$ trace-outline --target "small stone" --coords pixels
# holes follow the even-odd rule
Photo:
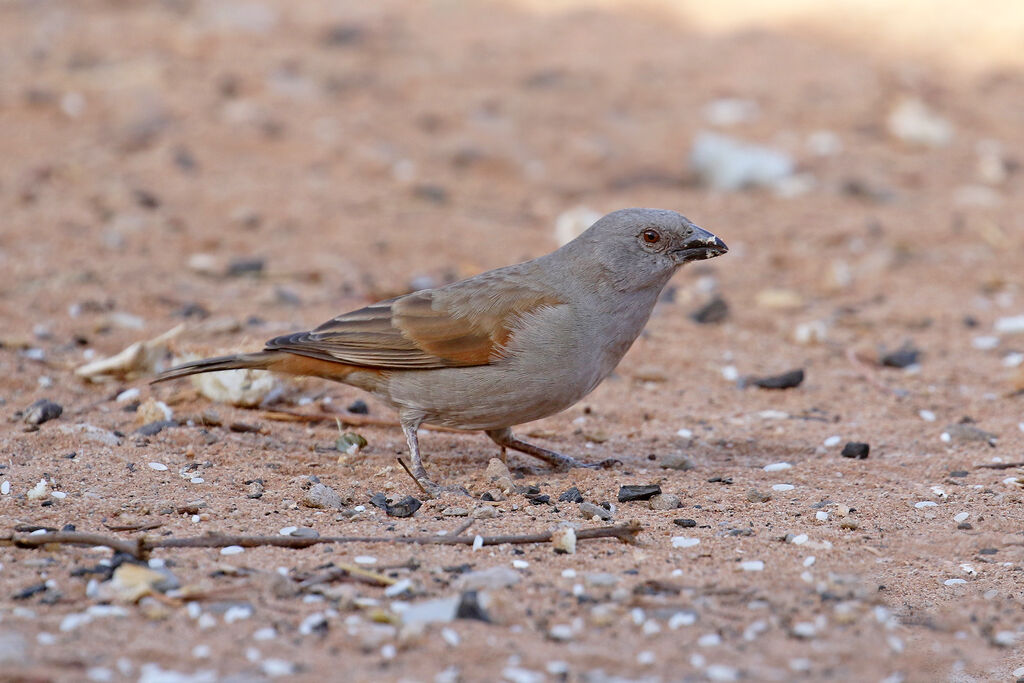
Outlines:
[[[881,356],[879,361],[883,366],[896,368],[906,368],[910,366],[919,364],[921,354],[920,350],[910,345],[905,345],[898,350],[886,353]]]
[[[51,420],[55,419],[61,416],[63,409],[61,405],[47,399],[40,399],[29,406],[24,412],[23,422],[32,425],[39,425]]]
[[[328,486],[322,483],[317,483],[309,489],[303,497],[301,503],[308,507],[319,509],[341,509],[344,505],[344,501],[338,493]]]
[[[356,414],[360,414],[365,415],[369,413],[369,408],[365,401],[358,399],[346,407],[346,409],[349,413]]]
[[[497,458],[491,458],[488,463],[485,474],[488,481],[505,494],[512,494],[515,490],[515,486],[512,480],[510,472],[506,464]]]
[[[795,486],[791,484],[779,483],[781,484],[775,484],[772,486],[772,490],[778,492],[786,492],[794,490]]]
[[[173,419],[173,411],[163,402],[150,398],[138,406],[136,410],[136,423],[144,425],[154,422],[169,421]]]
[[[660,366],[652,365],[645,365],[636,369],[633,373],[633,378],[638,381],[645,382],[659,383],[667,381],[669,376],[666,370]]]
[[[577,487],[573,486],[559,495],[558,500],[560,502],[580,503],[584,501],[584,497],[583,496]]]
[[[160,421],[150,422],[138,428],[134,433],[139,435],[147,437],[157,435],[166,428],[176,427],[179,426],[176,420],[158,420]]]
[[[948,435],[949,439],[943,439],[957,442],[966,443],[978,442],[987,443],[994,446],[998,437],[994,434],[981,429],[971,424],[963,423],[949,424],[944,430],[943,436]]]
[[[336,441],[335,446],[336,450],[349,456],[354,455],[367,446],[368,442],[364,437],[357,433],[353,432],[348,432],[341,435]]]
[[[588,519],[596,516],[605,521],[611,520],[613,517],[612,513],[608,510],[601,506],[588,501],[585,501],[579,504],[579,508],[582,516]]]
[[[576,551],[576,535],[575,531],[572,527],[566,526],[555,530],[552,534],[552,543],[554,547],[554,552],[562,554],[574,554]]]
[[[697,545],[701,542],[699,538],[679,536],[674,536],[671,540],[673,548],[689,548]]]
[[[496,518],[499,514],[498,510],[494,507],[487,505],[483,505],[474,508],[470,513],[470,516],[475,519],[491,519]]]
[[[679,496],[672,494],[657,494],[649,499],[649,505],[652,510],[671,510],[679,508],[682,504]]]
[[[469,509],[462,507],[448,507],[441,511],[442,516],[451,517],[467,517],[469,514]]]
[[[168,471],[168,466],[162,463],[158,462],[149,462],[147,466],[156,471]]]
[[[41,479],[35,486],[26,493],[26,497],[30,500],[36,500],[48,497],[48,483],[45,479]]]
[[[749,489],[746,495],[746,500],[753,503],[762,503],[771,500],[771,495],[760,491],[756,489]]]
[[[316,530],[308,527],[300,527],[294,529],[287,535],[298,538],[318,538],[320,534]]]
[[[752,572],[756,572],[763,571],[765,566],[764,562],[759,560],[752,560],[750,561],[745,561],[740,563],[740,569],[743,571]]]
[[[927,147],[938,148],[949,144],[955,132],[951,123],[933,111],[921,100],[914,98],[904,98],[892,109],[887,120],[887,127],[890,134],[905,143]]]
[[[661,487],[657,484],[649,485],[627,485],[621,486],[618,495],[618,502],[626,502],[644,500],[648,500],[661,493]]]
[[[869,444],[861,442],[847,442],[844,446],[841,452],[842,457],[858,459],[868,459],[870,448]]]
[[[729,309],[727,302],[721,296],[716,296],[689,315],[691,319],[699,324],[714,324],[722,322],[728,317]]]
[[[693,470],[697,465],[688,457],[681,453],[669,453],[662,457],[659,464],[662,469],[671,469],[683,471]]]
[[[795,369],[779,375],[762,377],[746,378],[740,383],[744,386],[751,385],[762,388],[780,390],[798,387],[804,381],[805,373],[803,369]]]
[[[693,528],[697,526],[697,521],[692,519],[686,518],[679,518],[674,520],[673,519],[673,523],[683,528]]]
[[[793,466],[787,462],[777,462],[764,466],[763,469],[766,472],[777,472],[787,470]]]
[[[263,273],[265,266],[265,260],[261,258],[240,258],[232,261],[225,272],[228,277],[250,276],[258,276]]]
[[[394,504],[390,504],[385,507],[385,511],[388,516],[403,518],[411,516],[423,505],[418,499],[412,496],[406,496]]]
[[[965,512],[961,512],[956,514],[953,518],[955,522],[960,523],[966,521],[969,517],[969,513]]]

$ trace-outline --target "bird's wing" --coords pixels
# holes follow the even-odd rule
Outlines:
[[[267,342],[266,350],[279,350],[320,359],[379,369],[425,369],[485,365],[501,357],[506,342],[524,317],[541,308],[560,305],[562,301],[531,286],[510,284],[506,281],[491,283],[484,280],[437,289],[416,292],[341,315],[311,331],[286,335]]]

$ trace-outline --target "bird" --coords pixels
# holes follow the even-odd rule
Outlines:
[[[152,384],[201,373],[235,369],[256,369],[332,380],[363,389],[397,410],[412,462],[411,475],[432,496],[447,491],[428,477],[419,448],[418,429],[424,424],[484,433],[500,447],[503,458],[509,448],[562,468],[597,466],[523,440],[513,434],[512,427],[553,415],[577,403],[611,373],[644,328],[665,285],[684,263],[717,257],[729,251],[723,240],[673,210],[630,208],[611,212],[557,250],[532,260],[491,270],[444,286],[416,291],[339,315],[316,328],[272,338],[260,351],[191,361],[157,374]]]

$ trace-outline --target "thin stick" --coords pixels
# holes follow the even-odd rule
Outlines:
[[[412,472],[401,457],[396,458],[398,462],[408,475],[414,482],[421,491],[428,497],[433,497],[425,488]]]
[[[1005,463],[989,463],[977,465],[974,467],[981,469],[988,469],[999,470],[1012,469],[1020,467],[1024,467],[1024,462],[1007,462]]]
[[[396,537],[348,536],[308,538],[285,536],[246,536],[211,534],[204,536],[176,538],[139,536],[128,540],[86,532],[54,532],[42,534],[29,534],[11,533],[0,538],[0,547],[9,546],[24,548],[37,548],[51,544],[104,546],[143,560],[151,550],[165,548],[220,548],[235,546],[246,548],[267,546],[298,549],[324,544],[369,543],[433,545],[474,545],[475,536],[418,536]],[[643,527],[636,520],[621,525],[583,529],[576,532],[577,541],[612,537],[631,544]],[[551,531],[535,534],[491,536],[482,537],[483,545],[534,544],[551,542]]]
[[[452,532],[448,535],[455,537],[461,536],[465,532],[475,523],[476,519],[474,518],[470,518],[464,522]]]

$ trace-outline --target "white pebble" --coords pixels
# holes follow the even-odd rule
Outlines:
[[[804,658],[795,658],[790,660],[788,664],[790,669],[794,671],[801,672],[809,671],[812,666],[811,660]]]
[[[484,538],[480,535],[476,535],[473,542],[472,549],[475,551],[480,550],[483,546]]]
[[[387,587],[384,592],[385,597],[390,597],[388,598],[396,597],[407,591],[412,587],[412,579],[404,578]]]
[[[668,621],[668,627],[672,630],[676,630],[681,627],[693,625],[696,621],[696,614],[691,612],[676,612]]]
[[[568,568],[563,570],[562,570],[561,574],[562,578],[570,579],[575,578],[577,575],[576,569]]]
[[[932,486],[931,489],[932,493],[941,498],[947,498],[948,494],[946,492],[943,487],[937,486]]]
[[[692,438],[693,434],[692,430],[686,428],[682,428],[677,431],[677,436],[684,438]]]
[[[87,670],[86,675],[89,680],[98,683],[106,683],[114,679],[113,671],[104,667],[92,667]]]
[[[969,517],[969,512],[961,512],[956,514],[953,518],[955,522],[960,523],[966,521]]]
[[[259,641],[273,640],[279,635],[274,627],[266,627],[258,630],[253,633],[253,639]]]
[[[66,492],[58,491],[52,491],[51,496],[56,499],[64,499],[68,496]]]
[[[1024,364],[1024,353],[1012,352],[1003,357],[1002,363],[1004,367],[1013,368]]]
[[[721,372],[724,379],[729,382],[736,382],[739,378],[739,372],[736,367],[731,365],[721,367]]]
[[[787,470],[793,466],[787,462],[777,462],[764,466],[763,469],[766,472],[777,472]]]
[[[353,561],[357,564],[364,565],[373,565],[377,563],[377,558],[372,556],[364,556],[356,556]]]
[[[209,645],[200,644],[193,647],[192,652],[192,656],[196,658],[206,658],[210,657],[211,653],[211,649]]]
[[[690,657],[690,663],[692,667],[697,668],[702,668],[706,663],[706,658],[702,654],[698,653],[693,653]]]
[[[821,522],[828,521],[829,517],[829,512],[822,510],[818,510],[815,514],[816,519]]]
[[[1024,332],[1024,315],[1002,317],[996,320],[994,326],[994,330],[999,333],[1014,334]]]
[[[837,445],[842,441],[841,437],[837,435],[833,435],[825,439],[823,443],[824,447],[833,447]]]
[[[791,543],[798,545],[805,544],[809,538],[807,534],[798,534],[791,539]]]
[[[233,546],[228,546],[221,549],[220,554],[225,555],[235,555],[244,552],[244,547],[236,545],[231,545]]]
[[[758,413],[759,417],[766,420],[783,420],[789,418],[789,414],[783,411],[773,410],[765,410]]]
[[[52,634],[47,632],[39,632],[36,637],[37,641],[40,645],[47,646],[54,645],[57,641],[56,637]]]
[[[525,569],[529,567],[529,562],[524,560],[517,559],[512,561],[513,568],[520,569]]]
[[[972,565],[965,563],[960,565],[961,570],[967,574],[973,576],[977,574],[977,572]]]
[[[193,477],[190,479],[190,483],[195,484],[200,484],[205,482],[205,479],[201,477]]]
[[[200,515],[199,514],[195,514],[190,517],[192,523],[196,524],[202,521],[202,519]]]
[[[700,539],[691,537],[679,536],[674,536],[672,539],[672,546],[675,548],[687,548],[695,546],[700,543]]]
[[[362,512],[366,511],[366,507],[363,505],[357,505],[352,509],[356,512]]]
[[[915,503],[914,507],[918,509],[928,508],[937,506],[937,503],[933,501],[920,501]]]
[[[253,609],[247,605],[231,605],[225,612],[223,617],[225,624],[230,624],[240,620],[247,619],[253,615]]]
[[[1001,482],[1006,485],[1010,485],[1013,486],[1021,484],[1021,479],[1017,477],[1008,477]]]
[[[118,394],[115,400],[120,403],[129,402],[139,397],[141,392],[138,388],[129,388]]]
[[[642,651],[637,654],[636,660],[639,665],[644,665],[644,666],[653,664],[656,660],[655,654],[650,651]]]
[[[803,561],[803,566],[808,567],[813,566],[816,561],[816,557],[812,555],[806,557]]]
[[[11,490],[11,485],[9,481],[5,480],[0,485],[0,494],[5,495],[9,495]]]
[[[971,343],[974,348],[980,350],[989,350],[997,348],[999,345],[1000,341],[999,337],[995,336],[983,335],[985,336],[977,336],[972,339]]]
[[[292,676],[297,672],[297,668],[295,664],[289,661],[275,658],[269,658],[262,661],[260,665],[265,676],[272,678],[282,676]]]
[[[794,485],[788,484],[775,484],[771,487],[773,491],[782,492],[790,491],[794,489]]]
[[[710,681],[729,682],[738,680],[739,676],[737,669],[726,665],[718,664],[712,664],[704,671]]]
[[[960,578],[952,578],[944,581],[944,585],[949,586],[959,585],[961,584],[965,584],[968,582],[964,579]]]
[[[702,647],[713,647],[721,644],[721,638],[718,633],[710,633],[702,635],[697,641],[697,644]]]
[[[661,632],[661,627],[659,623],[654,619],[647,619],[643,624],[642,631],[646,636],[655,635]]]
[[[631,619],[635,625],[640,625],[644,623],[646,619],[646,615],[643,609],[638,607],[634,607],[630,612]]]
[[[458,632],[451,628],[447,627],[441,629],[441,637],[449,646],[454,647],[458,646],[461,642],[461,638],[458,633]]]
[[[918,413],[921,419],[927,422],[935,422],[937,418],[936,414],[930,410],[926,410],[922,409]]]
[[[188,616],[193,619],[197,619],[202,613],[202,606],[197,602],[193,601],[187,603],[186,608]]]
[[[168,470],[168,466],[162,463],[156,462],[151,462],[147,465],[152,469],[158,471],[164,471]]]
[[[947,443],[951,442],[951,436],[948,432],[944,432],[940,434],[940,440],[945,443]]]
[[[573,631],[571,626],[567,624],[555,624],[549,630],[548,635],[552,640],[561,641],[567,641],[572,639],[573,635]]]
[[[48,488],[48,484],[45,479],[41,479],[33,488],[28,491],[26,495],[29,500],[35,500],[43,498],[46,496]]]
[[[1017,637],[1015,632],[1007,630],[1003,630],[996,633],[993,640],[996,644],[1005,647],[1011,647],[1016,643]]]
[[[814,638],[817,634],[817,628],[813,622],[798,622],[793,627],[793,634],[801,638]]]
[[[748,561],[740,562],[740,568],[744,571],[752,572],[763,571],[765,567],[764,562],[759,560],[752,560]]]

